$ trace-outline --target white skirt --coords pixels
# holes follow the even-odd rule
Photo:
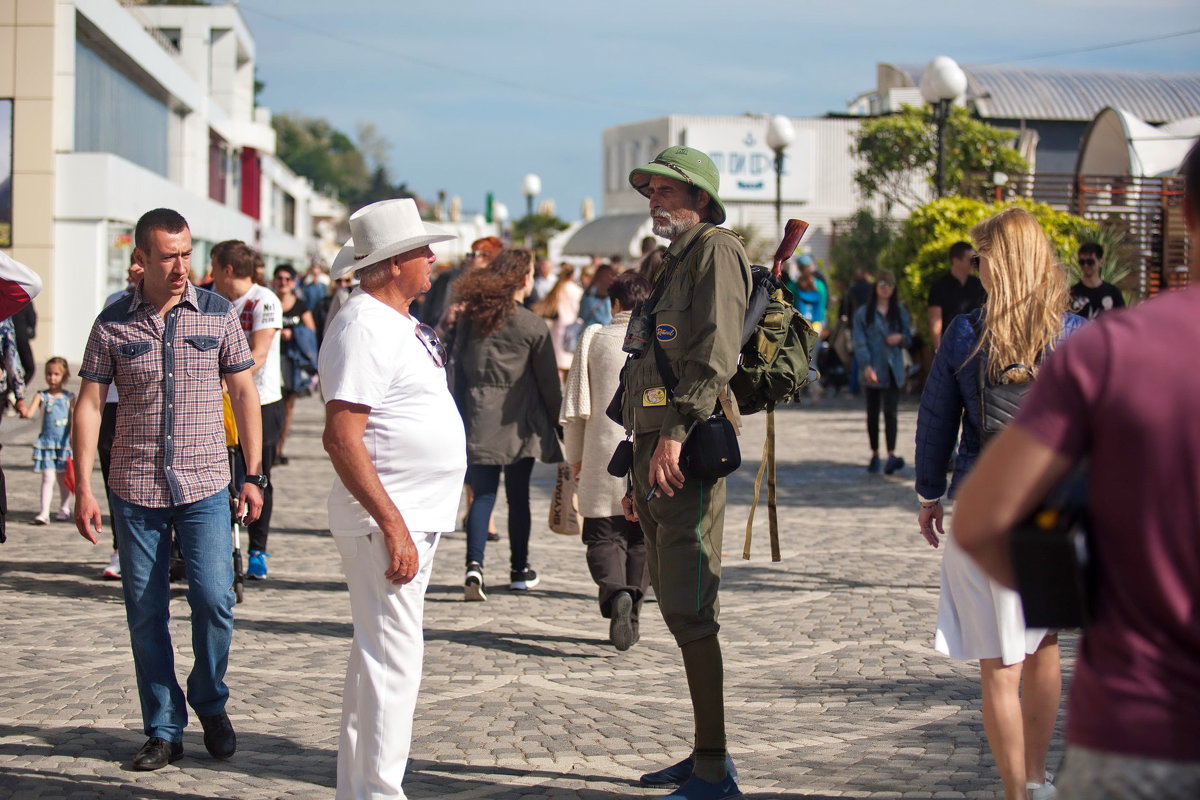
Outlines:
[[[1026,655],[1035,653],[1049,630],[1045,629],[1026,629],[1019,594],[989,579],[978,566],[955,542],[952,536],[947,536],[941,571],[941,591],[939,603],[935,647],[937,651],[959,660],[975,660],[999,657],[1005,666],[1023,661]]]

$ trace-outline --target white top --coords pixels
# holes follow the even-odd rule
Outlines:
[[[337,400],[370,407],[363,441],[382,483],[411,531],[442,532],[453,531],[467,462],[464,426],[448,387],[445,369],[436,365],[431,354],[416,334],[417,319],[405,316],[362,290],[350,295],[327,330],[319,356],[318,370],[326,402]],[[334,535],[366,535],[380,528],[339,479],[335,478],[328,500],[329,528]]]
[[[247,337],[247,342],[251,343],[252,333],[265,329],[275,329],[276,332],[268,349],[265,363],[254,374],[254,381],[260,397],[260,404],[264,405],[282,400],[282,378],[279,341],[281,336],[282,322],[281,302],[270,289],[254,283],[246,293],[232,303]]]
[[[606,469],[616,447],[625,437],[625,430],[606,416],[605,410],[617,388],[620,373],[627,356],[621,349],[630,316],[630,312],[620,312],[609,325],[591,325],[582,333],[566,383],[560,421],[564,431],[564,455],[569,464],[581,463],[577,494],[580,514],[586,518],[600,518],[623,515],[621,501],[626,492],[627,479],[612,477]]]
[[[557,306],[557,318],[548,322],[551,332],[552,345],[555,353],[558,369],[565,370],[570,369],[573,359],[573,353],[566,350],[563,346],[564,330],[578,319],[580,302],[584,293],[583,288],[573,281],[567,283],[560,295]]]

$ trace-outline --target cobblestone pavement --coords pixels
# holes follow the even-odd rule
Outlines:
[[[763,511],[750,562],[739,558],[764,425],[763,415],[747,419],[743,468],[731,478],[721,616],[730,746],[749,798],[1000,798],[999,781],[983,740],[976,665],[950,661],[931,650],[940,553],[924,545],[916,531],[911,466],[896,476],[868,476],[862,406],[846,398],[778,412],[782,563],[771,564]],[[37,422],[6,418],[0,430],[9,496],[9,542],[0,548],[0,625],[4,670],[0,688],[0,798],[332,798],[341,684],[351,632],[348,603],[335,547],[325,528],[325,497],[333,472],[320,447],[321,406],[311,397],[299,403],[286,466],[278,468],[270,580],[249,584],[237,620],[228,678],[232,693],[228,710],[239,733],[239,753],[228,763],[208,758],[195,722],[185,733],[186,758],[156,773],[133,773],[128,761],[143,741],[119,584],[98,579],[110,548],[88,545],[67,522],[33,527],[38,478],[28,467]],[[661,796],[635,784],[637,775],[685,756],[693,727],[679,655],[652,603],[647,605],[640,643],[624,654],[609,646],[579,540],[550,533],[535,527],[531,556],[543,584],[524,596],[497,587],[485,603],[461,603],[462,532],[444,536],[428,595],[426,664],[406,791],[411,798],[604,798]],[[181,679],[190,666],[187,602],[177,584],[172,622]],[[534,473],[534,520],[545,520],[553,469],[539,464]],[[901,417],[901,453],[911,462],[914,413],[907,407]],[[497,570],[508,562],[503,540],[488,547]],[[1067,636],[1064,653],[1070,663],[1075,640]],[[1062,757],[1056,738],[1050,764]]]

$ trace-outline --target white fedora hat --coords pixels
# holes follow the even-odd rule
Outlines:
[[[330,270],[331,278],[336,279],[395,256],[437,242],[452,240],[458,236],[422,222],[415,200],[407,198],[377,201],[358,210],[349,218],[351,237],[344,245],[334,260]]]

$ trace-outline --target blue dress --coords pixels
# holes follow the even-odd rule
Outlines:
[[[57,397],[51,396],[49,392],[44,390],[37,393],[41,398],[43,406],[42,429],[33,446],[34,471],[54,470],[65,471],[67,467],[67,459],[71,456],[70,437],[70,406],[74,394],[66,390]]]

